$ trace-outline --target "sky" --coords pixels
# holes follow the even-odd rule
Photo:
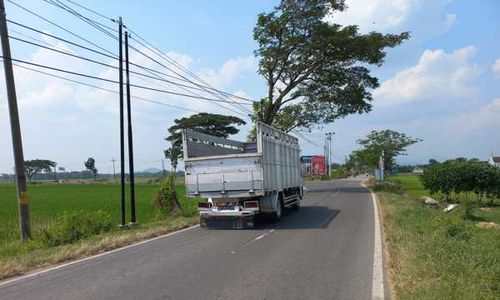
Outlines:
[[[377,31],[387,33],[411,32],[411,39],[399,47],[388,50],[384,65],[370,68],[380,80],[381,86],[372,92],[374,98],[372,113],[352,115],[307,133],[308,141],[301,139],[302,154],[322,154],[325,132],[335,132],[333,143],[333,161],[342,162],[347,154],[360,147],[355,142],[373,130],[392,129],[424,140],[409,148],[407,155],[397,158],[400,164],[426,163],[430,158],[442,160],[458,157],[474,157],[485,160],[492,154],[500,154],[500,38],[500,2],[495,0],[468,1],[458,0],[350,0],[346,11],[333,13],[326,21],[346,25],[357,24],[362,32]],[[257,74],[258,58],[254,57],[255,43],[251,37],[258,13],[271,11],[278,2],[269,0],[237,1],[222,0],[214,1],[156,1],[80,0],[81,4],[111,18],[122,17],[125,24],[132,32],[131,45],[149,56],[155,55],[137,42],[139,38],[145,39],[177,62],[216,88],[257,101],[266,93],[266,82]],[[119,99],[117,94],[48,76],[15,66],[14,70],[20,115],[25,159],[50,159],[69,170],[81,170],[86,159],[93,156],[100,173],[112,173],[112,158],[119,160]],[[137,99],[132,100],[135,168],[138,172],[150,167],[161,168],[162,152],[170,145],[163,139],[174,120],[198,112],[212,112],[245,117],[233,108],[228,109],[207,101],[132,88],[132,96],[176,106],[160,105]],[[7,19],[94,48],[98,46],[116,55],[119,46],[116,41],[65,11],[42,1],[13,0],[6,3]],[[116,81],[119,73],[114,68],[95,64],[11,39],[12,57],[34,63],[44,64]],[[0,73],[0,173],[11,173],[14,166],[4,74]],[[11,36],[39,42],[61,50],[117,66],[116,61],[9,23],[9,32]],[[131,83],[181,93],[186,91],[168,84],[131,75]],[[114,91],[118,90],[117,84],[43,70],[47,72]],[[165,73],[175,75],[132,49],[129,61]],[[74,6],[82,13],[112,28],[117,28],[117,24]],[[28,13],[19,6],[32,10],[63,28],[61,29]],[[250,127],[249,123],[233,138],[244,140]],[[96,45],[88,45],[74,35],[83,37]]]

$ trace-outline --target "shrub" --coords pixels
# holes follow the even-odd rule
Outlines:
[[[154,207],[158,209],[159,211],[163,213],[176,212],[180,210],[180,206],[179,204],[175,187],[175,178],[172,176],[168,176],[164,182],[161,185],[154,199],[153,198],[153,203]]]
[[[374,191],[383,191],[397,194],[401,195],[405,192],[400,184],[388,181],[384,181],[382,182],[375,182],[375,183],[372,188],[373,188]]]
[[[500,197],[500,168],[492,166],[486,162],[480,161],[476,159],[472,159],[468,160],[463,158],[456,159],[434,164],[425,169],[423,174],[420,179],[425,188],[429,190],[432,194],[441,193],[445,195],[446,200],[453,200],[452,197],[465,193],[476,193],[478,201],[483,199],[481,198],[487,197],[491,200]]]
[[[78,212],[72,212],[70,213],[66,212],[58,216],[55,225],[41,231],[43,243],[52,246],[67,244],[98,234],[106,232],[111,230],[113,226],[113,222],[111,216],[107,213],[100,211],[90,213]]]
[[[451,238],[458,241],[467,241],[471,238],[471,234],[470,232],[467,228],[464,223],[454,223],[445,227],[445,235],[449,238]]]

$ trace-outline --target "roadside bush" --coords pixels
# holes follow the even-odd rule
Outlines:
[[[175,178],[172,176],[168,176],[164,182],[161,185],[154,199],[153,198],[153,203],[154,207],[158,209],[162,214],[173,212],[177,212],[180,210],[180,206],[176,192],[175,185]]]
[[[52,226],[41,231],[42,239],[43,243],[51,246],[55,246],[72,243],[74,242],[91,236],[109,231],[113,228],[113,222],[111,216],[107,213],[100,211],[91,213],[77,212],[72,212],[70,213],[66,212],[59,216],[58,217],[56,223]]]
[[[496,198],[500,198],[500,168],[495,167],[486,162],[475,159],[468,160],[464,158],[459,158],[454,160],[449,160],[442,163],[434,164],[425,169],[423,174],[420,179],[425,188],[429,190],[432,194],[443,194],[446,201],[457,201],[460,195],[474,192],[480,202],[486,197],[491,201]]]
[[[451,238],[458,241],[467,241],[471,238],[471,234],[464,223],[460,222],[462,223],[457,223],[451,224],[447,226],[444,228],[445,234],[448,238]]]
[[[375,182],[372,188],[375,192],[382,191],[398,194],[401,195],[404,193],[403,187],[398,183],[396,183],[388,181],[384,181],[382,182]]]

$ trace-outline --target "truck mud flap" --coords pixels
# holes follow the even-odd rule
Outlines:
[[[200,218],[200,226],[203,228],[226,229],[247,229],[254,228],[254,216],[219,216],[202,215]]]

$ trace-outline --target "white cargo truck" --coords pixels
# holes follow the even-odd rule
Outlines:
[[[300,150],[297,138],[259,122],[257,128],[256,142],[241,142],[209,135],[190,130],[183,130],[183,153],[184,159],[186,188],[188,196],[208,199],[198,202],[198,210],[200,214],[200,223],[202,227],[249,228],[254,227],[254,215],[261,214],[269,216],[277,220],[281,218],[284,208],[291,207],[296,209],[300,207],[303,191],[300,164]]]

